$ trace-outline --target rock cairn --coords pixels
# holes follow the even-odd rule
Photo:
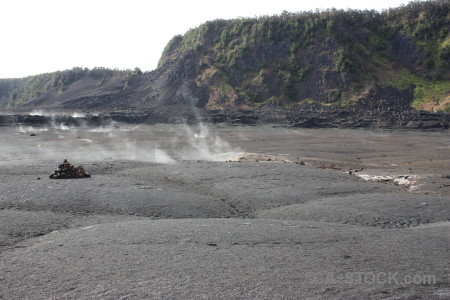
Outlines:
[[[65,159],[63,163],[58,166],[58,169],[53,172],[49,177],[51,179],[59,179],[78,178],[82,178],[91,177],[91,175],[87,174],[82,166],[75,167],[75,166],[71,164]]]

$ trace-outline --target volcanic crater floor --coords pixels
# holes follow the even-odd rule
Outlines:
[[[450,299],[449,263],[450,204],[450,140],[448,131],[411,131],[336,129],[292,129],[263,126],[246,127],[165,125],[143,126],[120,126],[112,128],[56,128],[0,127],[1,161],[0,198],[0,299],[340,299]],[[65,158],[75,165],[83,165],[92,178],[55,180],[47,178]],[[375,178],[413,178],[402,182]]]

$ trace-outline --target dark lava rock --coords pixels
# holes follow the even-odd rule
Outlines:
[[[78,178],[82,178],[91,177],[91,175],[87,174],[82,166],[75,167],[68,162],[66,158],[63,163],[59,165],[58,169],[53,172],[49,177],[51,179],[65,179]]]

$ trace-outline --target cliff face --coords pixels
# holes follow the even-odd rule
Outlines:
[[[301,107],[318,107],[322,110],[348,109],[354,107],[361,109],[409,109],[450,111],[450,0],[412,2],[407,6],[382,12],[329,10],[320,12],[284,13],[279,16],[244,19],[211,21],[172,39],[166,48],[155,71],[143,74],[139,71],[83,70],[78,69],[15,80],[0,80],[0,108],[35,108],[120,111],[127,110],[140,111],[144,110],[166,115],[188,113],[200,107],[212,112],[224,110],[284,109],[302,111]]]
[[[307,103],[319,103],[325,105],[352,106],[375,92],[391,87],[401,92],[410,90],[412,97],[407,100],[415,109],[440,110],[450,110],[449,94],[450,88],[450,47],[449,25],[450,21],[450,1],[413,2],[404,7],[379,13],[372,11],[339,11],[333,10],[311,13],[284,13],[280,16],[225,21],[219,20],[208,22],[182,36],[177,36],[168,44],[159,65],[165,67],[177,66],[184,81],[190,82],[195,87],[207,109],[240,108],[245,109],[252,106],[272,105],[286,107]]]

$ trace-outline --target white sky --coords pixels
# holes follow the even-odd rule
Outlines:
[[[330,8],[374,9],[378,10],[407,4],[409,0],[318,0],[312,1],[290,0],[224,0],[220,1],[204,0],[161,0],[155,1],[131,0],[0,0],[0,78],[21,77],[77,67],[85,67],[92,68],[98,66],[123,69],[138,67],[145,71],[154,69],[167,42],[176,34],[184,34],[188,29],[196,27],[208,20],[280,14],[283,10],[294,12]]]

